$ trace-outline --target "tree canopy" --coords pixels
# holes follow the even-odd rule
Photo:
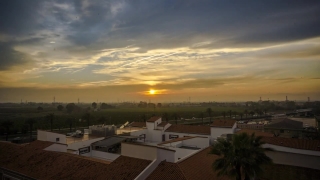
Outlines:
[[[97,108],[97,104],[98,103],[94,102],[92,104],[93,109],[96,109]]]
[[[57,108],[60,112],[61,111],[65,108],[61,105],[58,105]]]
[[[76,108],[76,105],[74,103],[70,103],[66,105],[67,112],[70,113]]]
[[[272,161],[269,157],[265,155],[265,151],[270,149],[261,148],[263,143],[261,140],[262,137],[256,137],[255,134],[250,135],[243,133],[238,135],[236,134],[234,135],[232,140],[228,141],[224,139],[218,139],[218,142],[212,146],[211,154],[214,154],[220,156],[213,164],[213,169],[218,172],[218,176],[222,175],[235,176],[237,180],[242,180],[241,176],[244,175],[246,180],[248,180],[253,177],[262,172],[261,165],[269,163],[272,163]]]

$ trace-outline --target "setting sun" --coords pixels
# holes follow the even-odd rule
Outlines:
[[[149,89],[149,94],[155,94],[156,92],[156,90],[151,89],[150,91]]]

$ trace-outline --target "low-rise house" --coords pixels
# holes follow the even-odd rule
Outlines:
[[[210,180],[228,180],[233,178],[225,176],[218,176],[216,171],[212,170],[212,164],[215,160],[219,158],[217,155],[208,154],[212,148],[208,147],[176,163],[167,162],[163,160],[147,178],[147,180],[164,180],[162,179],[170,180],[174,180],[178,179],[187,180],[203,179]],[[269,179],[272,180],[295,179],[295,180],[302,179],[315,180],[319,179],[320,175],[320,171],[316,169],[312,169],[294,166],[291,166],[279,164],[274,164],[270,165],[266,165],[262,167],[264,173],[257,175],[257,179],[261,179],[265,180]]]
[[[237,124],[236,120],[232,120],[234,119],[230,120],[214,120],[212,124],[210,126],[210,131],[211,137],[212,139],[216,139],[223,134],[234,134],[236,130],[237,126]]]
[[[237,126],[236,120],[214,120],[210,126],[200,125],[197,126],[193,125],[185,125],[179,124],[175,125],[167,122],[162,122],[162,117],[153,117],[146,121],[146,128],[139,131],[131,132],[130,135],[133,136],[138,136],[140,142],[150,142],[157,143],[165,141],[172,139],[190,136],[206,137],[210,139],[210,144],[216,139],[223,134],[233,134]]]
[[[60,152],[54,152],[43,150],[52,144],[52,142],[36,141],[26,145],[20,145],[4,142],[0,142],[0,179],[22,179],[26,180],[33,179],[46,179],[50,180],[71,179],[135,179],[152,161],[125,156],[121,156],[111,163],[86,157]]]
[[[295,166],[303,167],[320,170],[320,140],[314,140],[298,139],[292,138],[272,137],[264,137],[263,140],[266,144],[262,147],[274,149],[265,153],[271,158],[272,158],[274,163],[279,164]]]
[[[303,131],[303,123],[299,121],[296,121],[285,118],[281,118],[283,119],[278,119],[274,120],[269,124],[264,126],[264,131],[273,133],[277,136],[290,137],[300,137]]]

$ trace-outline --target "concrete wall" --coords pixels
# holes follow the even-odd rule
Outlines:
[[[70,144],[69,143],[67,148],[69,149],[76,150],[78,150],[80,148],[81,148],[89,146],[93,143],[97,141],[103,140],[105,138],[103,137],[99,137],[101,138],[97,138],[83,141],[77,142]]]
[[[143,134],[146,134],[146,138],[148,134],[148,130],[146,129],[142,129],[144,130],[135,131],[130,133],[131,136],[139,136]],[[136,141],[140,142],[144,142],[144,140],[143,139],[139,139]]]
[[[170,143],[164,144],[160,145],[162,146],[167,147],[174,147],[174,148],[182,146],[182,141],[179,141]]]
[[[175,156],[176,152],[175,151],[167,150],[161,148],[157,148],[157,160],[161,161],[166,160],[168,162],[175,162]]]
[[[178,135],[180,139],[180,137],[190,136],[194,137],[197,136],[210,138],[212,136],[208,135],[204,135],[194,134],[183,133],[169,132],[164,132],[165,134],[165,141],[172,140],[170,139],[169,138],[170,133],[172,135]]]
[[[91,155],[91,157],[100,159],[108,161],[112,161],[111,162],[118,158],[121,155],[117,154],[116,154],[105,152],[100,151],[92,150]]]
[[[162,121],[162,120],[160,117],[159,119],[153,122],[146,122],[146,126],[148,130],[152,130],[157,128],[157,125],[161,123]]]
[[[158,127],[156,126],[162,122],[162,118],[160,118],[156,121],[155,122],[156,127]]]
[[[157,126],[156,130],[157,129],[160,130],[164,130],[164,127]]]
[[[194,150],[179,148],[174,148],[175,152],[176,150],[175,157],[175,162],[176,162],[181,159],[183,159],[189,155],[194,153],[200,150]]]
[[[77,155],[79,155],[87,157],[91,157],[92,155],[92,150],[90,146],[90,152],[89,153],[79,154]]]
[[[66,135],[56,133],[52,132],[45,131],[39,130],[37,130],[37,140],[47,141],[52,142],[56,142],[64,144],[66,144]],[[58,142],[57,139],[57,138],[59,138]]]
[[[214,127],[209,128],[212,130],[210,130],[211,132],[211,138],[216,139],[223,134],[233,134],[235,130],[236,126],[235,128],[224,128]]]
[[[155,122],[146,122],[146,126],[148,130],[155,129],[156,125],[155,127]]]
[[[152,160],[156,159],[157,155],[157,147],[153,147],[149,146],[132,144],[125,143],[121,143],[121,155],[131,157],[143,159],[150,160]]]
[[[233,125],[232,130],[232,134],[236,132],[237,126],[237,122]]]
[[[320,170],[320,156],[316,156],[301,154],[290,153],[286,152],[274,151],[270,151],[266,152],[267,157],[268,156],[272,159],[275,164],[279,164],[295,166],[308,168]]]
[[[291,148],[282,146],[279,146],[271,144],[263,144],[262,147],[267,148],[271,148],[275,151],[285,152],[298,154],[311,155],[316,156],[320,156],[320,151],[315,151],[300,149]]]
[[[148,135],[151,136],[151,141],[154,142],[160,142],[158,143],[162,142],[162,137],[163,131],[161,130],[148,130]]]
[[[47,141],[47,135],[46,131],[38,130],[37,131],[37,140],[43,141]]]
[[[205,148],[209,146],[210,144],[210,139],[208,138],[193,138],[191,139],[183,140],[182,142],[182,146],[188,146],[201,148]]]
[[[50,151],[63,152],[67,152],[67,145],[65,144],[52,144],[52,145],[44,149],[45,150]]]
[[[164,130],[165,130],[171,126],[171,124],[169,122],[168,124],[164,126]]]

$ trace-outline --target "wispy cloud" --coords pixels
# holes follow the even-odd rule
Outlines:
[[[0,19],[2,23],[0,29],[0,71],[1,87],[20,87],[49,88],[69,86],[73,88],[114,87],[120,92],[126,92],[125,87],[133,88],[127,93],[142,92],[152,86],[167,90],[166,94],[170,96],[170,92],[192,93],[191,89],[207,96],[216,88],[221,92],[231,92],[231,88],[241,92],[247,91],[247,94],[254,94],[267,89],[283,90],[276,86],[284,84],[283,91],[291,91],[286,87],[296,88],[300,93],[302,85],[308,91],[314,91],[320,84],[315,78],[319,76],[320,40],[320,20],[319,2],[304,3],[299,1],[290,1],[289,5],[283,2],[257,2],[243,3],[236,1],[230,2],[226,1],[178,2],[167,3],[163,1],[107,1],[103,0],[91,1],[85,0],[79,1],[74,0],[64,2],[56,1],[8,2],[7,6],[0,7]],[[253,90],[245,88],[251,84]]]

